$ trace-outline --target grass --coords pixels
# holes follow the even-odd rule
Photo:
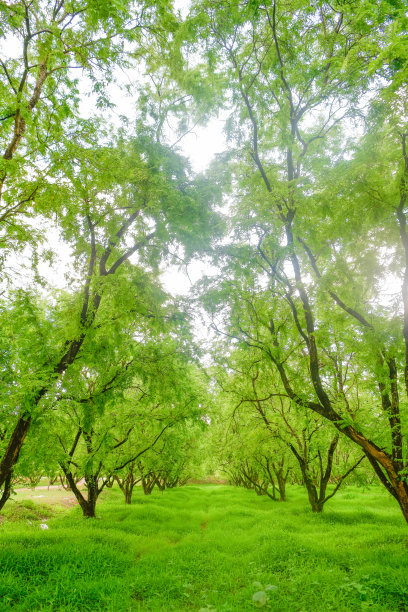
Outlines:
[[[52,487],[49,489],[45,487],[36,489],[26,488],[17,489],[17,496],[11,498],[11,502],[15,501],[20,502],[24,500],[30,500],[41,505],[48,505],[52,508],[60,506],[67,507],[72,507],[77,504],[74,494],[70,491],[66,491],[61,487]],[[12,507],[12,503],[8,502],[4,509]]]
[[[289,489],[289,502],[277,503],[256,496],[253,492],[225,486],[202,485],[179,488],[145,497],[138,489],[132,506],[125,506],[121,492],[114,489],[106,493],[98,507],[99,520],[82,519],[79,508],[47,507],[25,499],[11,504],[0,526],[0,610],[27,611],[190,611],[245,611],[260,608],[277,611],[341,611],[366,610],[382,612],[408,610],[408,529],[395,503],[379,487],[363,490],[348,486],[328,503],[323,515],[315,515],[309,510],[304,491],[296,486]],[[46,522],[48,529],[39,528]]]

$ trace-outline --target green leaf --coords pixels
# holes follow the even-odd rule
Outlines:
[[[254,593],[252,597],[253,602],[254,602],[257,607],[262,607],[266,605],[268,601],[268,599],[267,595],[265,591],[259,591],[255,593]]]

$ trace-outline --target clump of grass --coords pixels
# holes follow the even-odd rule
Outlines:
[[[120,491],[114,489],[107,492],[98,508],[100,520],[84,520],[78,508],[48,520],[49,530],[42,532],[37,525],[28,526],[25,521],[4,523],[1,527],[0,564],[0,595],[3,610],[91,611],[103,610],[119,612],[152,611],[184,611],[241,612],[262,608],[266,610],[325,611],[347,612],[368,609],[375,612],[408,609],[408,530],[395,505],[379,488],[374,487],[366,492],[354,486],[335,498],[322,516],[309,511],[304,492],[300,487],[290,488],[288,502],[283,504],[255,496],[252,492],[225,486],[201,485],[155,493],[146,497],[137,489],[134,502],[130,507],[124,505]]]
[[[30,521],[32,522],[45,520],[53,516],[55,513],[50,507],[44,504],[37,504],[30,500],[23,500],[16,502],[12,499],[4,508],[2,515],[3,520],[13,522]]]

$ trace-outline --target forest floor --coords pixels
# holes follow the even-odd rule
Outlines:
[[[60,485],[51,485],[49,486],[40,486],[33,488],[28,488],[28,487],[16,489],[16,495],[11,497],[11,499],[8,503],[9,507],[14,504],[19,504],[20,502],[29,500],[43,505],[71,507],[78,504],[72,491],[66,490]]]
[[[305,493],[300,487],[289,487],[287,502],[282,503],[256,496],[254,492],[221,485],[192,485],[146,496],[137,488],[133,504],[127,507],[119,490],[114,488],[103,493],[97,507],[98,519],[82,519],[79,507],[68,508],[67,491],[50,490],[46,496],[31,490],[20,491],[5,507],[0,528],[0,611],[99,611],[122,612],[151,611],[242,612],[259,608],[282,612],[311,612],[368,610],[378,612],[408,610],[408,529],[395,502],[379,487],[362,488],[346,487],[330,501],[322,515],[316,515],[309,510]]]

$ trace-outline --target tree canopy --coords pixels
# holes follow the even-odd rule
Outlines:
[[[377,478],[398,503],[408,522],[408,229],[407,19],[405,2],[299,0],[256,2],[196,0],[181,14],[168,2],[0,2],[1,62],[0,260],[5,290],[1,296],[0,467],[1,507],[8,501],[15,478],[40,470],[66,477],[87,517],[95,515],[95,502],[102,488],[118,482],[129,504],[136,481],[144,488],[174,486],[206,467],[273,499],[285,499],[285,482],[292,477],[305,485],[313,511],[319,512],[347,478]],[[225,152],[216,156],[205,173],[195,173],[182,146],[184,137],[217,116],[224,117]],[[162,284],[162,272],[203,260],[212,266],[184,300]],[[59,259],[63,249],[70,269],[63,290],[37,273],[40,262]],[[9,261],[17,261],[26,248],[31,255],[32,283],[22,287],[9,271]],[[111,118],[121,112],[110,87],[113,81],[133,98],[134,117]],[[43,243],[54,230],[60,240],[48,251]],[[76,477],[85,479],[88,498],[77,488]],[[87,93],[93,110],[83,111]],[[193,329],[201,316],[201,330]]]

